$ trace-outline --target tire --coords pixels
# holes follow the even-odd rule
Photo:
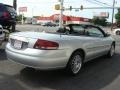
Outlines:
[[[11,32],[15,32],[16,26],[15,24],[13,25],[12,26]]]
[[[115,46],[114,42],[111,46],[111,47],[107,55],[109,57],[113,57],[115,53]]]
[[[78,52],[73,53],[69,60],[69,61],[66,68],[67,73],[69,73],[71,75],[76,75],[80,72],[83,62],[83,56],[80,52],[76,51]]]
[[[120,35],[120,31],[116,31],[116,35]]]

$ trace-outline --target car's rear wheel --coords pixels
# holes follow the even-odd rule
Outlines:
[[[66,68],[67,72],[72,75],[75,75],[79,73],[81,69],[82,65],[83,61],[82,63],[83,59],[82,54],[81,53],[77,51],[78,52],[73,53],[72,56],[71,56]]]
[[[112,44],[107,56],[110,57],[114,56],[115,52],[115,44],[114,43]]]

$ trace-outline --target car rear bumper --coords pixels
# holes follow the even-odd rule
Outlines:
[[[38,68],[42,70],[47,69],[53,69],[64,68],[66,65],[68,61],[68,58],[65,51],[63,50],[39,50],[31,49],[29,48],[25,50],[20,50],[22,51],[16,50],[14,48],[13,49],[9,43],[6,45],[6,49],[7,57],[8,59],[13,61],[24,65],[27,66],[35,68]],[[18,51],[19,51],[20,52],[16,52]],[[28,51],[28,55],[27,53]],[[46,56],[45,54],[46,52]]]

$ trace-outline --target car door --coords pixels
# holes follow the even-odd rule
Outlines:
[[[106,50],[106,45],[105,47],[106,40],[104,39],[105,35],[104,34],[98,27],[92,26],[87,26],[85,29],[85,33],[86,37],[88,37],[90,41],[89,40],[87,44],[86,42],[85,48],[86,46],[87,56],[87,60],[89,60],[93,58],[95,58],[104,54]]]
[[[71,25],[70,34],[74,35],[72,37],[75,39],[71,41],[73,42],[71,43],[77,43],[76,47],[79,48],[84,48],[86,53],[86,60],[89,59],[90,59],[96,56],[97,55],[97,51],[96,51],[98,47],[99,44],[97,43],[99,43],[101,39],[97,37],[91,35],[92,34],[91,30],[95,28],[91,27],[87,27],[86,29],[84,25]],[[88,34],[86,33],[90,33],[90,35],[86,35]]]

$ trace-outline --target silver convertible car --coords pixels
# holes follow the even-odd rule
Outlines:
[[[31,31],[23,32],[19,32],[11,34],[9,38],[9,41],[6,46],[6,51],[8,59],[24,65],[28,67],[36,68],[39,69],[43,70],[50,69],[56,69],[65,68],[66,71],[73,75],[74,75],[78,74],[84,62],[86,62],[95,58],[99,57],[103,55],[107,55],[107,56],[111,57],[114,55],[115,51],[115,40],[109,35],[104,32],[100,27],[92,25],[78,24],[70,24],[65,26],[63,27],[65,28],[60,28],[60,29],[53,33],[47,32],[29,32]]]

